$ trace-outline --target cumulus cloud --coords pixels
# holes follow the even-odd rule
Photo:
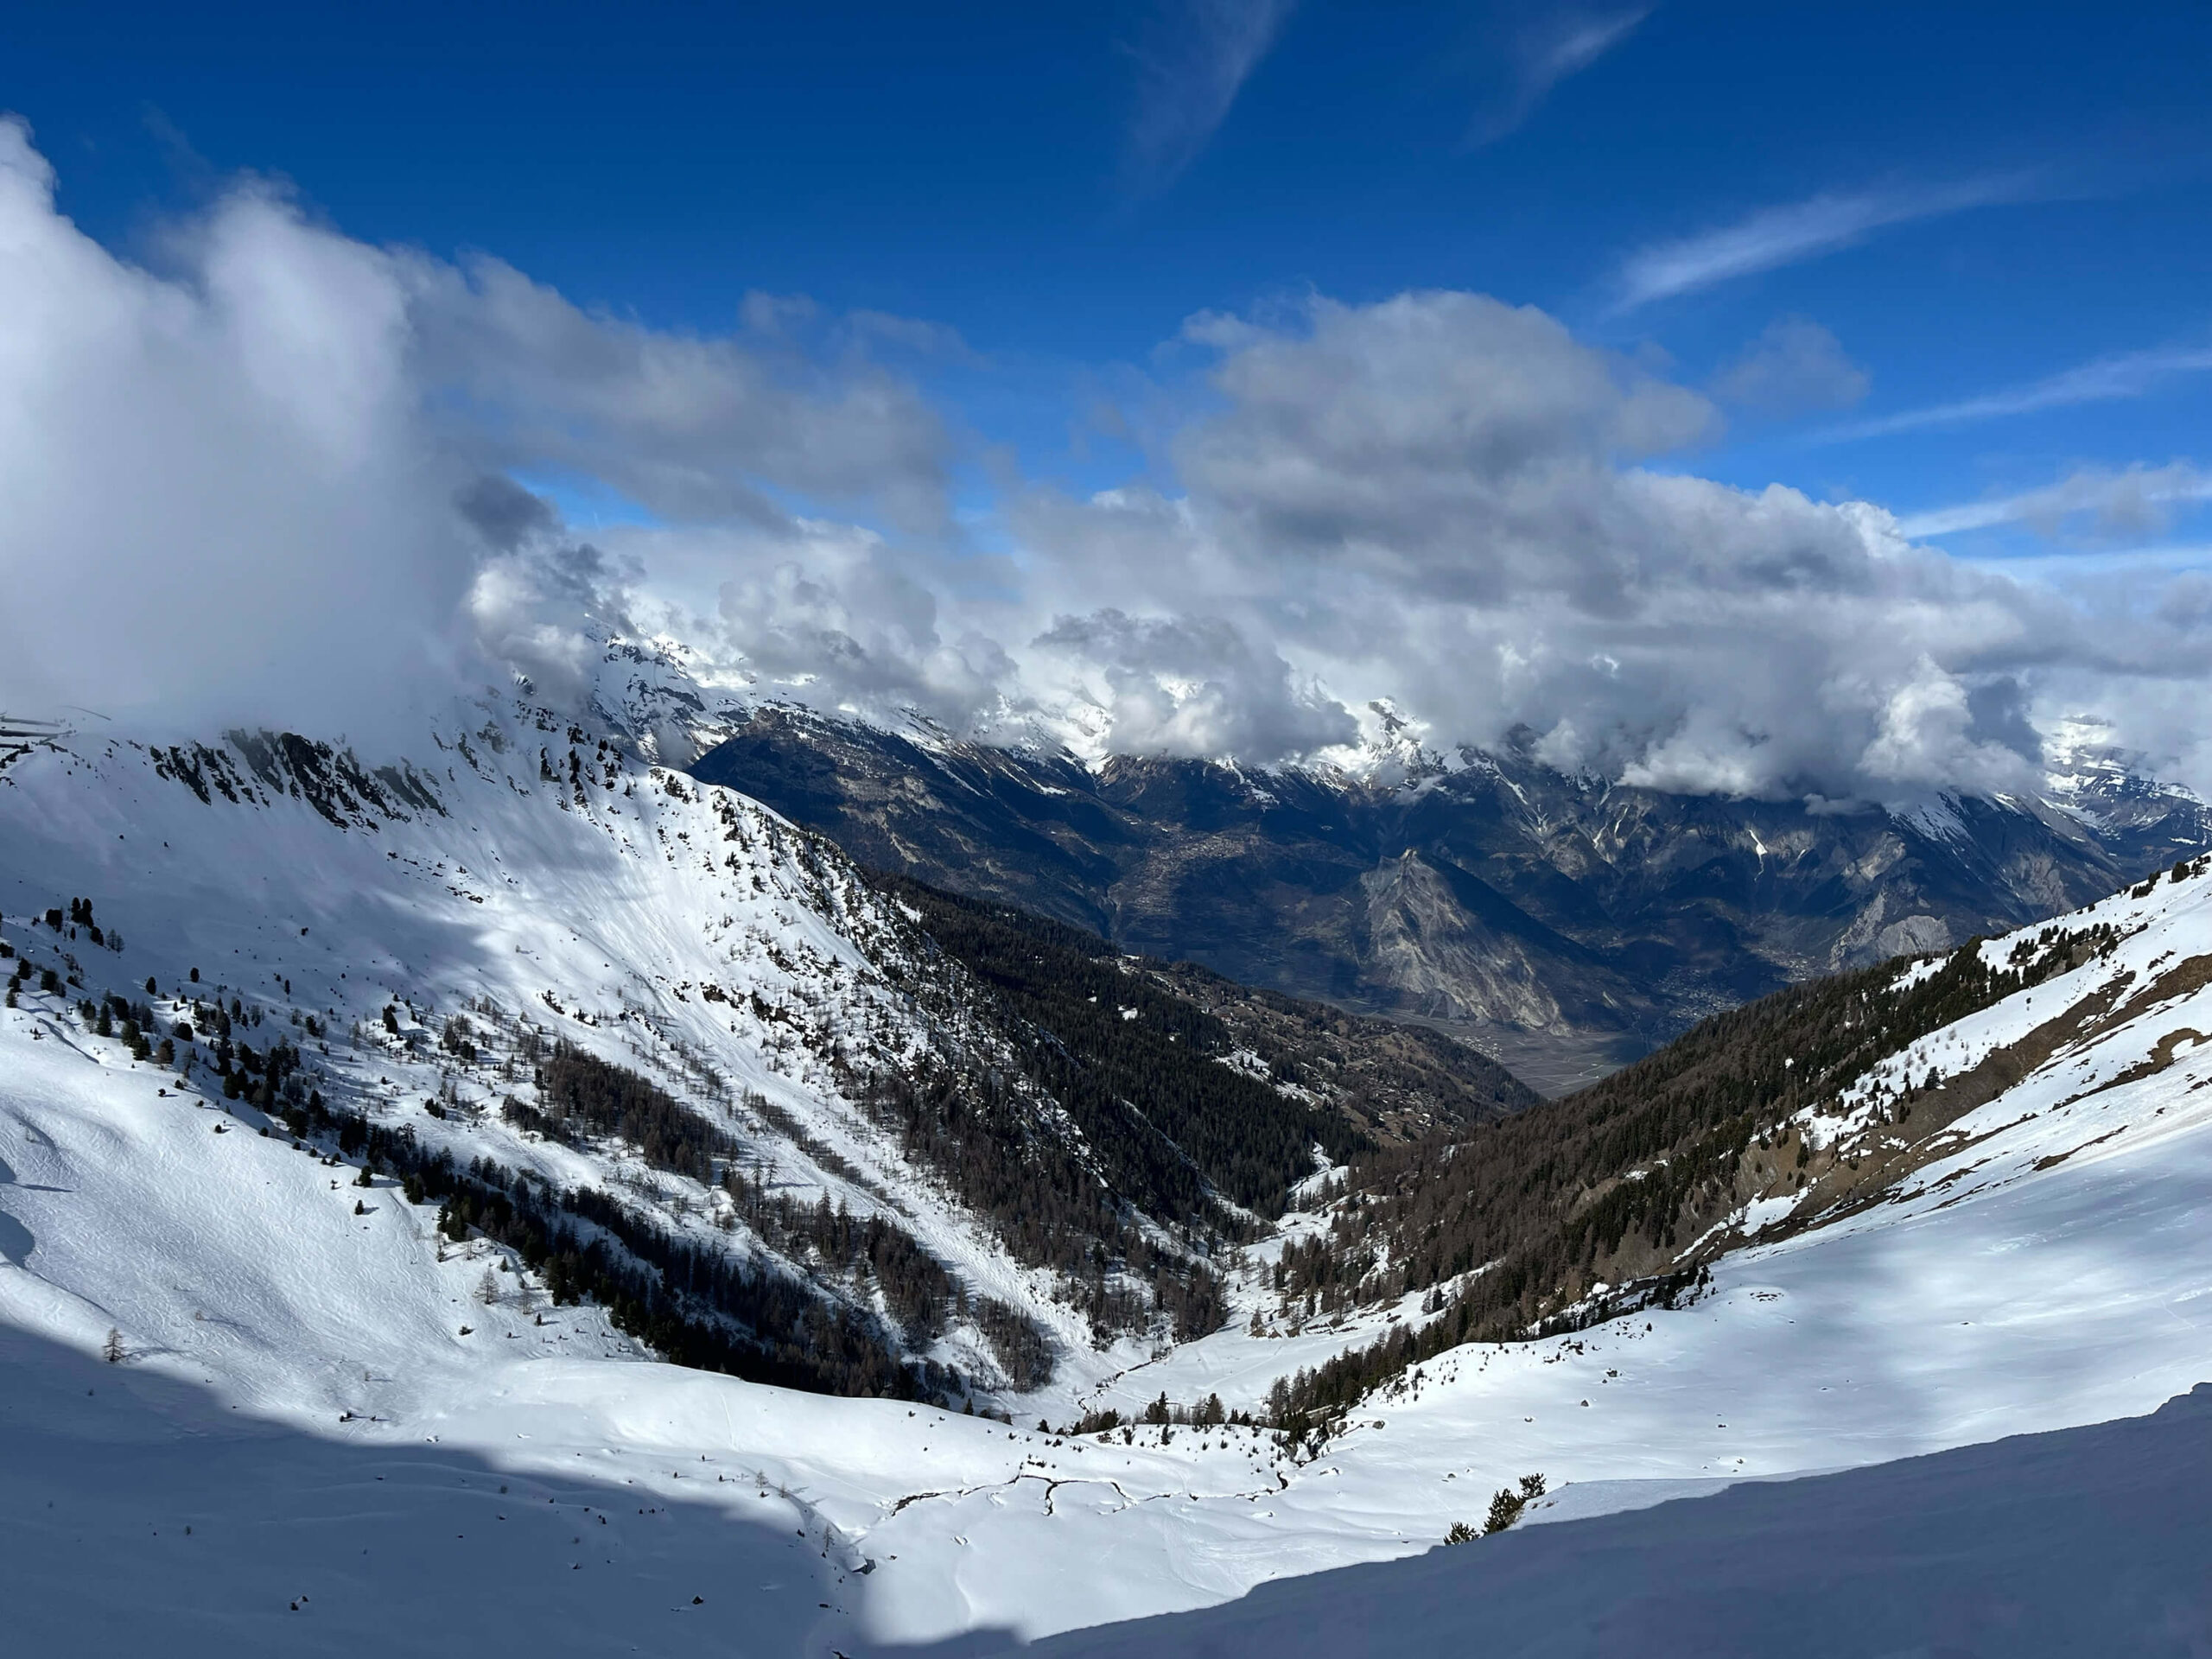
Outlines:
[[[757,296],[743,311],[740,333],[713,338],[651,329],[626,318],[588,312],[503,263],[480,255],[456,266],[418,257],[399,260],[419,372],[451,408],[446,420],[474,447],[508,462],[585,471],[662,517],[702,521],[739,516],[767,524],[781,521],[780,491],[849,508],[873,505],[912,530],[941,528],[950,441],[942,422],[909,384],[852,352],[823,364],[797,343],[813,312]],[[881,334],[881,319],[871,317],[864,332]]]
[[[1159,617],[1206,617],[1282,658],[1266,690],[1294,686],[1306,708],[1345,721],[1377,697],[1417,718],[1433,741],[1493,745],[1520,734],[1554,765],[1675,790],[1901,801],[1941,788],[2023,787],[2034,779],[2040,743],[2020,710],[2045,690],[2075,706],[2136,683],[2202,677],[2177,623],[2107,627],[2058,594],[1918,546],[1878,506],[1816,502],[1785,486],[1742,491],[1661,467],[1711,429],[1714,413],[1704,399],[1577,341],[1552,318],[1470,294],[1422,292],[1358,308],[1319,300],[1284,323],[1207,321],[1194,335],[1215,346],[1217,410],[1181,432],[1173,447],[1181,494],[1131,487],[1078,502],[1040,494],[1022,504],[1015,526],[1063,594],[1143,594]],[[1165,678],[1125,642],[1127,599],[1109,626],[1054,629],[1044,643],[1124,658],[1141,688]],[[1201,737],[1137,701],[1117,739],[1173,749],[1227,741],[1213,709]],[[1297,743],[1298,724],[1260,720],[1242,741]]]
[[[1112,751],[1268,759],[1309,753],[1357,741],[1360,728],[1350,713],[1309,680],[1302,682],[1283,658],[1220,618],[1133,618],[1109,607],[1080,617],[1062,617],[1031,644],[1052,658],[1051,672],[1066,686],[1068,708],[1077,723]]]
[[[467,592],[465,612],[477,646],[491,664],[526,677],[537,694],[567,707],[580,707],[594,690],[603,639],[609,634],[637,632],[626,607],[644,569],[633,561],[614,561],[591,543],[565,540],[549,505],[502,480],[486,478],[462,499],[467,505],[480,508],[485,496],[497,497],[512,512],[492,520],[496,531],[508,531],[525,501],[539,507],[525,531],[494,545],[495,553],[480,564]]]
[[[1772,321],[1746,349],[1720,367],[1710,384],[1717,397],[1770,416],[1782,416],[1813,410],[1847,407],[1865,397],[1871,382],[1866,370],[1850,361],[1833,333],[1807,318],[1789,316]]]
[[[752,325],[715,340],[672,334],[581,309],[494,260],[460,266],[364,245],[315,222],[283,194],[248,181],[166,238],[158,270],[120,261],[58,213],[53,171],[21,121],[0,120],[0,703],[32,711],[77,707],[193,726],[273,720],[363,734],[404,726],[409,702],[524,660],[558,680],[563,632],[605,572],[582,575],[547,506],[503,476],[509,469],[579,470],[671,518],[740,519],[777,531],[798,498],[874,510],[892,524],[929,529],[944,523],[945,427],[911,389],[855,349],[824,359]]]
[[[0,120],[0,696],[17,709],[161,713],[182,707],[226,721],[283,701],[308,721],[354,721],[378,705],[374,690],[416,681],[453,651],[451,623],[470,575],[467,537],[448,503],[459,478],[449,458],[422,440],[407,371],[408,284],[391,257],[311,225],[279,197],[249,187],[175,238],[174,277],[120,264],[55,212],[54,175],[20,122]]]
[[[1573,588],[1601,607],[1617,590],[1624,548],[1621,535],[1601,521],[1613,505],[1593,486],[1618,463],[1688,445],[1713,429],[1713,413],[1703,399],[1578,344],[1560,324],[1541,312],[1465,293],[1428,291],[1357,308],[1316,299],[1296,331],[1257,331],[1225,354],[1212,378],[1228,409],[1184,434],[1175,451],[1182,476],[1217,531],[1246,551],[1269,549],[1328,560],[1343,577],[1420,581],[1436,600],[1479,601],[1530,588]],[[1553,507],[1571,497],[1594,515],[1580,524],[1559,524]],[[1467,531],[1478,523],[1490,533],[1473,543]]]
[[[773,545],[731,548],[728,564],[745,573],[723,582],[717,597],[723,639],[765,681],[765,688],[843,712],[876,719],[909,710],[958,730],[974,730],[1002,700],[1014,677],[1013,664],[995,638],[950,621],[920,561],[901,556],[878,537],[849,526],[808,522]]]
[[[1688,470],[1719,417],[1708,397],[1583,342],[1544,312],[1459,291],[1421,291],[1357,306],[1319,297],[1255,318],[1193,318],[1177,346],[1202,379],[1138,476],[1087,497],[1012,480],[987,525],[990,554],[943,530],[952,429],[868,350],[887,330],[759,297],[722,336],[678,335],[584,309],[509,268],[362,245],[264,189],[242,188],[173,236],[160,271],[122,263],[56,213],[51,174],[19,124],[0,133],[0,703],[34,715],[79,703],[205,730],[238,718],[332,732],[403,721],[409,695],[524,671],[550,696],[587,696],[606,632],[677,632],[715,669],[760,690],[878,719],[916,713],[959,734],[1055,734],[1088,751],[1348,761],[1387,724],[1440,749],[1521,741],[1560,767],[1677,790],[1855,801],[2024,785],[2057,713],[2107,718],[2118,740],[2201,782],[2208,626],[2202,581],[2083,597],[1948,558],[1878,506],[1720,485]],[[2117,511],[2196,492],[2193,472],[2108,475],[2004,512]],[[578,534],[523,479],[564,472],[645,505],[644,519]]]

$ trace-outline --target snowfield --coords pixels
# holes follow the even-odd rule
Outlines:
[[[1078,1319],[841,1097],[819,1050],[791,1030],[929,1041],[871,964],[910,925],[744,797],[637,768],[572,788],[561,735],[509,730],[439,759],[437,807],[333,822],[303,798],[203,801],[130,743],[39,753],[0,772],[0,908],[6,938],[41,966],[74,961],[86,983],[52,995],[29,981],[0,1028],[0,1592],[23,1652],[452,1652],[479,1643],[563,1652],[854,1655],[942,1643],[947,1654],[1229,1602],[1271,1580],[1423,1554],[1524,1473],[1550,1486],[1514,1532],[1403,1566],[1281,1587],[1169,1630],[1071,1638],[1073,1652],[1403,1652],[1471,1634],[1436,1610],[1478,1605],[1505,1652],[1585,1652],[1673,1606],[1689,1620],[1826,1560],[1839,1586],[1891,1570],[1835,1541],[1882,1514],[1989,1516],[1986,1540],[2073,1554],[2088,1529],[2031,1526],[2018,1495],[2046,1478],[2128,1519],[2152,1572],[2181,1529],[2205,1545],[2203,1398],[2133,1423],[2211,1376],[2212,875],[2157,882],[2053,925],[2117,944],[1898,1056],[1894,1076],[1955,1073],[2091,997],[2114,1015],[1953,1127],[1941,1154],[1879,1204],[1821,1224],[1770,1198],[1737,1224],[1803,1229],[1726,1256],[1697,1300],[1545,1342],[1459,1348],[1368,1400],[1316,1459],[1294,1462],[1263,1430],[1156,1427],[1081,1439],[1039,1431],[1091,1404],[1262,1401],[1273,1379],[1420,1312],[1411,1304],[1287,1338],[1247,1333],[1266,1245],[1224,1332],[1163,1352],[1132,1339],[1094,1349]],[[73,1001],[153,976],[164,1020],[179,988],[264,1007],[272,1036],[289,1007],[320,1011],[327,1036],[302,1043],[327,1092],[470,1155],[618,1185],[672,1230],[715,1230],[711,1195],[631,1160],[535,1140],[480,1111],[493,1086],[440,1058],[431,1015],[479,1005],[491,1046],[529,1018],[721,1113],[781,1185],[897,1216],[939,1260],[1050,1326],[1064,1363],[1041,1395],[993,1395],[1015,1421],[790,1392],[660,1363],[590,1307],[556,1306],[486,1241],[451,1242],[385,1177],[367,1189],[245,1110],[85,1030]],[[32,919],[82,893],[123,949],[68,939]],[[2085,1435],[1897,1465],[1894,1460],[2095,1423]],[[973,1332],[949,1332],[934,1357],[986,1376],[992,1363]],[[1720,1622],[1713,1651],[1770,1651],[1775,1626]],[[1820,1121],[1830,1145],[1891,1130],[1856,1111]],[[1575,1624],[1573,1580],[1594,1573],[1611,1587]],[[2171,1627],[2208,1641],[2202,1596]],[[746,1103],[757,1095],[802,1131],[796,1140]],[[1780,1478],[1895,1465],[1811,1483]]]
[[[2149,1417],[2001,1441],[1836,1475],[1732,1486],[1724,1494],[1599,1519],[1513,1531],[1423,1558],[1277,1581],[1226,1607],[1076,1633],[1024,1650],[1040,1659],[1207,1659],[1258,1653],[1277,1659],[1382,1659],[1408,1653],[1536,1656],[1637,1655],[1643,1659],[1861,1659],[1865,1656],[1989,1656],[1991,1659],[2067,1659],[2087,1653],[2192,1659],[2212,1643],[2212,1591],[2205,1570],[2205,1541],[2212,1534],[2212,1388],[2201,1388]]]

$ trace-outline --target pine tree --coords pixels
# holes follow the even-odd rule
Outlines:
[[[1526,1501],[1510,1489],[1500,1489],[1491,1502],[1484,1529],[1485,1534],[1496,1534],[1508,1529],[1518,1519]]]
[[[103,1344],[102,1355],[105,1361],[111,1364],[120,1363],[125,1357],[126,1351],[118,1328],[111,1327]]]

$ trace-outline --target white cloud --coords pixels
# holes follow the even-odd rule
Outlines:
[[[470,543],[447,500],[464,474],[419,432],[406,368],[407,283],[391,257],[308,225],[280,198],[246,188],[174,239],[183,276],[169,280],[118,262],[54,211],[52,173],[20,122],[0,121],[0,700],[18,709],[74,706],[232,720],[283,699],[303,721],[365,723],[382,687],[419,680],[454,650],[453,615],[469,577]]]
[[[1656,8],[1649,4],[1596,6],[1547,4],[1528,9],[1497,48],[1507,74],[1506,83],[1473,127],[1471,137],[1478,144],[1496,142],[1522,125],[1558,84],[1587,68],[1624,41]]]
[[[1674,790],[1907,799],[1941,787],[2017,787],[2032,779],[2037,742],[2022,714],[2050,687],[2071,707],[2123,709],[2142,684],[2205,677],[2197,647],[2177,620],[2098,619],[2056,592],[1915,546],[1887,512],[1864,504],[1822,505],[1781,486],[1751,493],[1640,465],[1698,439],[1713,420],[1704,400],[1584,345],[1543,314],[1461,293],[1422,293],[1358,308],[1319,300],[1286,323],[1211,327],[1219,408],[1175,440],[1181,496],[1132,487],[1081,502],[1038,493],[1014,517],[1033,588],[1071,617],[1115,611],[1120,620],[1080,642],[1110,660],[1128,618],[1208,619],[1284,664],[1263,693],[1293,686],[1306,709],[1351,714],[1378,698],[1420,720],[1436,741],[1493,744],[1524,728],[1552,763]],[[1147,709],[1109,707],[1107,746],[1199,747],[1233,728],[1216,708],[1205,733],[1180,730]],[[1242,741],[1296,742],[1298,723],[1255,718]],[[1123,662],[1141,687],[1153,666],[1133,652]],[[1045,671],[1020,651],[1032,685]],[[1065,626],[1039,644],[1072,644]]]
[[[1198,157],[1225,120],[1243,84],[1271,49],[1296,0],[1171,0],[1156,16],[1147,39],[1133,51],[1138,69],[1137,99],[1128,135],[1126,183],[1139,194],[1166,188]]]
[[[1192,321],[1185,345],[1210,353],[1205,404],[1162,437],[1160,472],[1083,499],[1013,481],[990,531],[1002,555],[898,527],[943,520],[944,423],[835,323],[791,301],[760,301],[727,337],[676,336],[585,311],[505,266],[454,267],[350,241],[264,191],[241,190],[178,232],[167,275],[120,263],[54,211],[51,175],[18,125],[0,129],[0,703],[20,714],[73,703],[152,712],[192,731],[240,718],[331,732],[403,715],[407,692],[519,667],[556,696],[579,693],[592,666],[591,628],[671,626],[764,690],[876,717],[912,708],[958,732],[1056,729],[1091,750],[1227,755],[1251,764],[1340,753],[1385,701],[1443,746],[1531,733],[1555,764],[1688,791],[1886,798],[2027,777],[2037,747],[2027,715],[2095,714],[2155,760],[2202,768],[2207,605],[2186,576],[2125,595],[2072,594],[1945,557],[1876,506],[1731,487],[1672,470],[1716,422],[1707,398],[1580,340],[1545,313],[1450,290]],[[658,517],[576,539],[549,505],[500,476],[560,470],[645,501]],[[2171,495],[2198,486],[2180,468],[2083,483],[2050,505]],[[798,501],[864,505],[879,521],[866,526]]]
[[[791,496],[871,507],[908,525],[944,522],[944,427],[909,388],[851,351],[825,363],[770,338],[679,336],[584,311],[495,261],[460,267],[368,246],[312,223],[283,196],[249,182],[168,235],[164,274],[122,263],[57,213],[52,171],[20,121],[0,121],[0,704],[30,709],[79,705],[192,725],[267,719],[363,734],[403,719],[408,694],[487,671],[479,648],[559,673],[557,610],[574,610],[580,588],[544,576],[554,525],[527,496],[481,483],[504,467],[575,468],[674,518],[708,518],[787,531]]]
[[[1640,249],[1624,261],[1616,278],[1616,313],[1837,251],[1883,229],[2026,197],[2032,183],[2024,175],[1981,179],[1945,187],[1819,194],[1802,201],[1759,210],[1729,226]]]
[[[1849,360],[1833,333],[1808,319],[1792,316],[1771,322],[1752,343],[1716,372],[1709,387],[1719,398],[1778,417],[1812,410],[1847,407],[1864,398],[1871,382],[1865,370]]]
[[[1307,753],[1357,741],[1360,728],[1350,713],[1311,681],[1302,681],[1281,657],[1221,617],[1135,619],[1110,607],[1078,617],[1062,617],[1031,644],[1050,659],[1046,673],[1060,680],[1077,722],[1116,752],[1272,758]]]
[[[906,383],[851,353],[822,365],[797,343],[812,308],[754,297],[745,333],[715,338],[653,330],[628,320],[587,311],[499,261],[480,257],[458,267],[417,257],[400,260],[419,375],[460,404],[460,425],[472,443],[492,446],[502,461],[585,469],[660,516],[706,520],[736,515],[772,524],[784,516],[770,492],[782,490],[847,506],[874,503],[911,528],[937,528],[944,521],[944,473],[950,448],[941,422]]]
[[[2212,371],[2212,347],[2177,346],[2108,355],[2019,387],[1851,424],[1823,435],[1829,441],[1843,441],[2027,414],[2093,402],[2123,400],[2143,396],[2174,375]]]
[[[2053,485],[2007,496],[1930,510],[1905,518],[1900,524],[1901,533],[1916,537],[1935,537],[2016,523],[2027,523],[2046,535],[2056,535],[2070,523],[2087,517],[2091,529],[2101,537],[2133,537],[2163,529],[2171,506],[2212,499],[2212,476],[2188,463],[2176,462],[2155,468],[2139,465],[2118,472],[2100,468],[2081,468]]]
[[[2002,742],[1978,737],[1971,691],[1964,682],[1923,654],[1914,663],[1912,674],[1892,689],[1878,713],[1878,728],[1859,758],[1859,769],[1876,785],[1928,791],[1962,789],[1987,792],[2035,782],[2031,758]]]

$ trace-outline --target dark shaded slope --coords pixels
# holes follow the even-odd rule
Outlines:
[[[1291,1185],[1313,1172],[1316,1148],[1339,1162],[1388,1137],[1465,1125],[1525,1107],[1535,1097],[1491,1061],[1445,1038],[1249,990],[1192,965],[1171,968],[1122,956],[1102,938],[1062,922],[943,892],[899,876],[880,876],[880,887],[907,909],[938,945],[1004,1000],[1030,1081],[1070,1111],[1121,1192],[1157,1214],[1186,1216],[1202,1205],[1205,1187],[1265,1215],[1281,1211]]]

